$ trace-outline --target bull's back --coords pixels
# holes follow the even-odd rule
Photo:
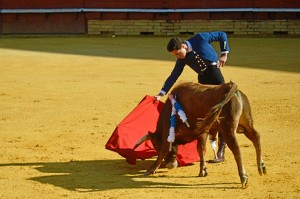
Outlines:
[[[187,82],[177,85],[172,91],[172,94],[176,96],[176,100],[180,103],[188,118],[193,121],[199,118],[204,118],[206,114],[210,111],[212,107],[224,100],[226,94],[228,93],[232,86],[232,82],[220,85],[204,85],[199,83]]]

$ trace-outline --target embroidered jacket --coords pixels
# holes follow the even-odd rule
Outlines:
[[[167,93],[174,84],[178,78],[182,73],[186,64],[198,74],[200,74],[212,65],[216,65],[219,57],[217,53],[211,44],[213,41],[219,41],[221,54],[223,53],[227,53],[230,51],[228,43],[227,36],[225,32],[202,32],[204,33],[199,33],[194,36],[186,41],[186,43],[190,52],[185,55],[187,56],[183,59],[177,59],[176,63],[170,75],[165,82],[160,92],[164,95]]]

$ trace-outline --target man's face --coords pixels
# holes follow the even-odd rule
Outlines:
[[[184,44],[180,46],[182,47],[181,48],[177,50],[174,50],[170,53],[175,56],[179,59],[184,59],[186,55],[187,51]]]

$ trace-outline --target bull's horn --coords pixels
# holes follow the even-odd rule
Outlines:
[[[148,140],[150,140],[151,139],[149,135],[150,134],[147,134],[141,138],[140,139],[135,145],[133,149],[134,150],[141,144],[145,141]]]

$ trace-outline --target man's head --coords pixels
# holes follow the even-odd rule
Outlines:
[[[177,38],[174,38],[170,39],[170,40],[167,46],[167,50],[173,55],[180,59],[184,59],[186,55],[187,51],[187,46],[184,41],[179,38],[175,37]]]

